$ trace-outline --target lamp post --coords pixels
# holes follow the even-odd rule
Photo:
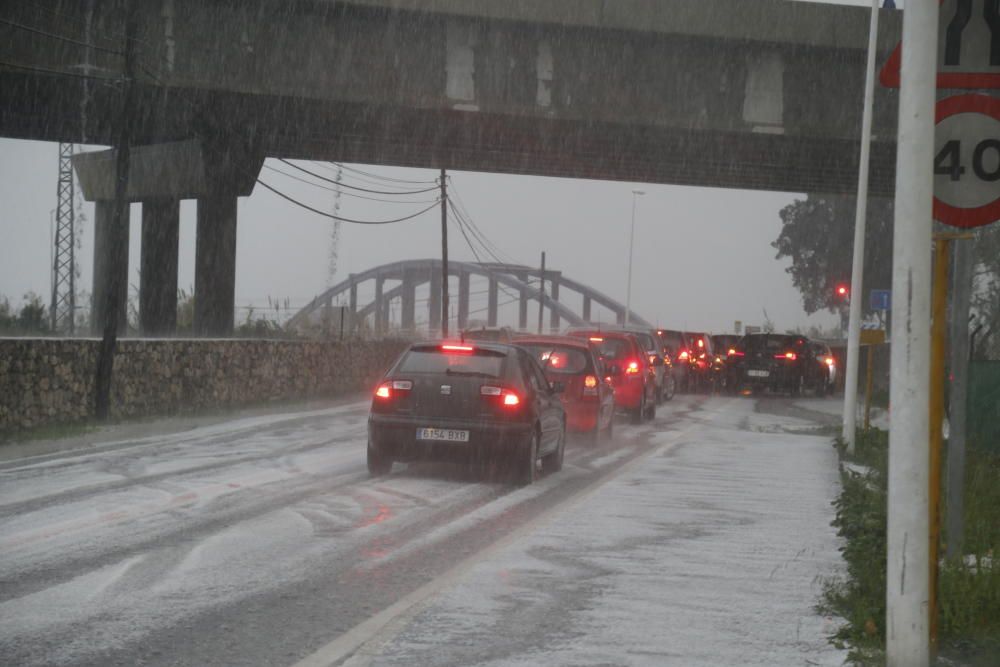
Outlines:
[[[632,212],[629,248],[628,274],[627,283],[626,309],[624,318],[624,322],[627,326],[630,322],[631,304],[632,270],[635,222],[637,197],[645,194],[643,190],[633,189]]]

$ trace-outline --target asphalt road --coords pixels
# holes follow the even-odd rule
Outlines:
[[[398,465],[388,478],[368,479],[364,457],[367,401],[327,409],[261,415],[202,425],[180,432],[146,435],[0,462],[0,665],[293,665],[310,656],[349,656],[408,600],[438,594],[458,569],[468,569],[502,544],[532,535],[568,507],[640,463],[665,442],[692,437],[715,423],[720,406],[742,405],[732,429],[767,433],[770,421],[754,422],[753,400],[680,396],[660,409],[656,420],[637,427],[617,422],[614,441],[597,444],[570,442],[563,471],[525,489],[481,478],[461,468],[444,465]]]

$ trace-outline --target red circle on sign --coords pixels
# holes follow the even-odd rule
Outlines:
[[[997,199],[986,205],[974,208],[960,208],[949,205],[935,197],[933,201],[933,218],[954,227],[969,228],[981,226],[1000,220],[1000,191]],[[980,113],[1000,121],[1000,98],[977,94],[966,94],[946,98],[938,102],[936,108],[936,123],[956,114],[965,113]]]

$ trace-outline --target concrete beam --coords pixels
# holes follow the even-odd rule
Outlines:
[[[374,330],[376,335],[380,335],[385,332],[387,325],[388,302],[384,297],[384,289],[385,279],[382,275],[375,278],[375,294],[374,301],[375,305]]]
[[[142,204],[142,230],[140,267],[139,322],[142,333],[147,336],[170,335],[176,332],[177,311],[179,233],[179,200],[146,200]]]
[[[129,218],[127,209],[123,222],[123,229],[119,231],[123,236],[122,252],[116,257],[112,256],[110,245],[110,237],[114,220],[114,203],[107,201],[98,201],[95,206],[93,271],[91,321],[91,330],[94,335],[102,335],[105,315],[108,311],[108,300],[110,285],[117,280],[119,300],[121,305],[118,330],[119,335],[124,335],[127,331],[128,262],[129,236]]]
[[[460,330],[464,329],[468,326],[470,287],[470,275],[465,272],[459,273],[458,298],[458,327]]]
[[[441,327],[442,304],[441,300],[442,278],[440,271],[432,269],[429,278],[428,319],[428,330],[431,335],[439,334]]]
[[[236,249],[237,227],[237,199],[235,195],[205,197],[198,199],[195,259],[195,283],[194,334],[202,336],[229,336],[233,333],[235,302]]]
[[[584,321],[588,323],[592,321],[591,312],[592,302],[589,296],[584,295],[583,299],[582,308],[582,317]]]
[[[411,333],[415,330],[415,309],[417,278],[413,271],[405,271],[403,277],[402,283],[401,306],[401,328],[404,332]]]
[[[498,283],[495,278],[490,277],[488,280],[488,293],[487,316],[487,322],[488,326],[493,327],[497,326],[498,316]]]

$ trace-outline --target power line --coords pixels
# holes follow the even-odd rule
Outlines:
[[[115,55],[120,57],[125,54],[121,51],[99,46],[91,43],[55,34],[36,28],[5,19],[0,18],[0,23],[8,25],[17,29],[36,34],[52,39],[81,46],[95,50]]]
[[[440,200],[435,199],[431,199],[408,201],[385,199],[373,197],[347,192],[341,192],[338,187],[328,186],[305,179],[276,168],[265,164],[264,168],[282,175],[294,180],[331,192],[338,192],[343,195],[365,200],[393,204],[421,204],[436,203]]]
[[[333,215],[312,207],[299,201],[269,185],[258,178],[256,182],[280,197],[302,208],[322,216],[332,219],[354,224],[373,225],[381,225],[401,222],[412,219],[429,211],[437,206],[438,201],[436,201],[429,206],[416,213],[411,215],[389,220],[377,221],[366,221],[347,218]]]
[[[410,195],[421,194],[439,189],[437,185],[433,187],[418,190],[404,191],[386,191],[374,190],[351,185],[344,183],[339,183],[340,186],[374,194],[391,195]],[[332,183],[336,183],[336,181],[315,173],[293,163],[283,158],[278,158],[279,161],[293,168],[308,174],[321,180]]]
[[[119,81],[119,77],[112,77],[96,76],[85,74],[70,72],[35,66],[30,66],[22,65],[5,61],[0,61],[0,66],[21,70],[39,73],[84,79],[115,83]]]
[[[437,180],[417,180],[401,179],[388,176],[371,173],[349,166],[340,162],[334,162],[333,164],[345,170],[364,176],[382,181],[392,182],[410,185],[437,184]]]

